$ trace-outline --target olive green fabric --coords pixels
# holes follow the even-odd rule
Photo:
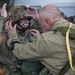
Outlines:
[[[6,20],[5,18],[1,16],[0,19],[0,31],[5,38],[4,39],[4,43],[0,48],[0,61],[3,65],[7,65],[5,64],[9,65],[9,67],[13,69],[14,71],[17,66],[17,62],[18,63],[17,59],[13,54],[9,47],[7,45],[7,38],[8,40],[7,34],[4,27],[4,24]],[[6,75],[9,75],[9,72],[6,68]]]
[[[3,45],[0,49],[0,61],[1,63],[9,66],[10,69],[11,67],[10,71],[7,67],[6,70],[6,75],[9,75],[12,70],[13,70],[12,74],[10,75],[21,75],[25,73],[21,73],[21,70],[16,72],[16,68],[17,70],[18,66],[22,66],[20,65],[22,64],[18,65],[21,60],[19,60],[15,57],[10,49],[7,45],[7,38],[8,40],[7,32],[5,30],[4,25],[5,21],[6,21],[4,17],[0,17],[0,32],[4,35],[5,39],[5,41]],[[22,32],[17,30],[17,34],[16,37],[18,37],[22,44],[24,44],[28,42],[31,42],[32,41],[34,37],[30,36],[29,37],[29,33],[30,27],[26,32]],[[37,25],[36,23],[31,24],[34,25],[32,24]],[[40,29],[40,28],[39,27],[39,29]],[[35,65],[35,62],[34,63]],[[31,65],[32,65],[32,64],[31,63]],[[40,65],[41,65],[41,64],[40,63]],[[39,67],[40,69],[40,66]]]
[[[40,75],[48,75],[48,69],[45,67],[44,67],[39,74]]]
[[[68,71],[70,68],[69,60],[66,65],[63,67],[59,73],[59,75],[65,75]],[[75,55],[73,55],[72,57],[73,63],[73,67],[75,64]]]
[[[57,31],[61,32],[64,36],[66,36],[66,32],[68,28],[69,27],[58,27],[54,29],[55,33]],[[69,36],[71,39],[75,39],[75,29],[71,28],[70,31]]]
[[[30,34],[30,29],[37,29],[41,34],[43,31],[43,29],[42,29],[40,24],[38,20],[36,20],[32,19],[30,26],[25,32],[20,32],[22,31],[17,30],[17,34],[20,41],[20,42],[24,44],[28,42],[32,42],[35,37]]]
[[[32,24],[30,28],[31,29],[35,29],[39,30],[40,33],[43,33],[43,28],[42,30],[40,22],[36,19],[32,19]]]
[[[69,60],[64,67],[63,67],[59,73],[59,75],[65,75],[68,71],[70,68]],[[55,32],[59,31],[60,32],[66,37],[66,33],[68,29],[68,27],[63,27],[65,26],[61,27],[58,27],[53,30]],[[74,40],[75,38],[75,29],[74,28],[70,28],[69,37],[69,38]],[[75,55],[73,55],[72,58],[73,62],[72,60],[73,63],[73,67],[75,64]]]
[[[10,61],[11,62],[10,59],[11,59],[12,53],[10,52],[10,49],[7,47],[6,41],[7,41],[7,34],[5,30],[3,27],[4,27],[4,21],[5,21],[5,18],[4,17],[0,17],[0,31],[4,36],[6,38],[4,40],[5,40],[5,42],[4,43],[3,46],[0,48],[0,52],[1,54],[0,54],[2,56],[2,58],[0,57],[0,61],[2,61],[3,63],[6,63]],[[7,59],[8,57],[9,59]],[[8,54],[9,54],[9,55]],[[11,55],[11,56],[10,55]],[[9,56],[10,56],[10,57]],[[6,60],[6,61],[5,61]]]
[[[61,20],[60,20],[54,24],[54,25],[49,32],[46,32],[40,35],[37,35],[35,39],[34,39],[32,43],[26,44],[17,44],[16,42],[13,50],[13,54],[20,59],[32,59],[36,60],[35,59],[40,61],[41,63],[47,67],[50,72],[54,75],[58,75],[60,71],[64,66],[67,62],[68,60],[68,55],[67,53],[65,40],[66,40],[64,35],[62,35],[62,33],[58,31],[56,32],[53,31],[53,29],[57,28],[55,27],[63,26],[68,27],[69,23],[69,22],[63,19]],[[9,32],[8,35],[10,37],[8,41],[8,44],[10,48],[10,44],[16,40],[16,41],[20,40],[16,37],[16,31],[12,31],[14,32]],[[72,55],[75,54],[75,44],[74,40],[70,39],[70,44]],[[72,70],[67,74],[70,75],[74,73]],[[72,28],[74,28],[75,30],[75,25],[73,23]],[[14,35],[14,39],[13,37]],[[67,75],[66,73],[65,75]]]
[[[10,75],[22,75],[22,73],[20,72],[16,73]]]
[[[24,60],[19,71],[18,69],[17,72],[12,72],[11,75],[39,75],[40,72],[43,68],[44,67],[40,62],[36,61],[26,60],[25,62]]]
[[[21,67],[22,67],[21,70],[22,68],[21,73],[24,75],[39,75],[40,72],[44,66],[40,63],[36,61],[24,61]]]
[[[24,61],[21,67],[22,67],[21,70],[21,75],[23,74],[24,75],[39,75],[40,72],[44,66],[40,63],[37,61],[33,61],[35,60],[31,61]],[[36,38],[31,35],[30,34],[29,30],[32,29],[36,29],[40,31],[41,34],[43,31],[41,27],[40,26],[39,22],[36,20],[32,20],[32,24],[31,22],[32,26],[31,24],[29,29],[26,30],[28,31],[23,32],[17,31],[17,33],[21,35],[18,35],[19,40],[20,40],[20,43],[24,44],[30,42],[34,41],[32,40]],[[23,38],[23,39],[22,40],[22,38]]]

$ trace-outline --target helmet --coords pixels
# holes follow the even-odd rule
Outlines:
[[[30,13],[30,12],[26,6],[13,6],[9,12],[8,20],[12,20],[12,22],[15,22],[19,20],[20,19],[26,17],[24,18],[32,19],[32,17]]]

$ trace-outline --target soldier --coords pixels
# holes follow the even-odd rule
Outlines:
[[[72,25],[70,33],[73,29],[74,31],[71,33],[75,35],[75,25],[71,23],[64,19],[63,20],[63,16],[62,16],[60,11],[56,6],[52,5],[47,5],[45,6],[40,10],[39,15],[39,20],[41,23],[41,25],[44,31],[44,33],[40,34],[39,35],[39,31],[35,30],[31,30],[31,33],[33,33],[33,36],[37,37],[32,41],[34,42],[23,44],[21,44],[20,41],[16,35],[16,26],[14,27],[12,27],[12,24],[10,20],[8,24],[8,21],[5,26],[6,29],[8,33],[9,38],[8,43],[8,45],[11,49],[12,42],[14,42],[13,45],[13,51],[14,55],[20,59],[31,59],[38,60],[49,70],[48,74],[45,75],[59,75],[60,70],[63,68],[68,61],[69,57],[68,59],[68,53],[66,43],[67,43],[65,38],[66,34],[65,36],[66,33],[65,31],[66,31],[68,30],[65,30],[69,28],[67,27]],[[72,55],[75,54],[75,42],[74,40],[70,38],[69,40],[70,42],[71,53]],[[75,72],[71,70],[68,74],[65,75],[74,75],[75,73]],[[65,32],[65,34],[63,33],[64,32]],[[14,35],[14,39],[13,37]],[[61,30],[58,30],[59,29]],[[75,40],[75,37],[74,38]]]
[[[12,68],[14,72],[16,70],[14,69],[18,66],[15,64],[19,63],[17,61],[17,59],[12,53],[10,49],[8,48],[7,43],[7,38],[8,40],[7,34],[4,27],[4,24],[7,18],[6,4],[5,2],[1,10],[0,15],[1,15],[0,18],[0,31],[1,33],[4,37],[4,42],[2,46],[0,48],[0,75],[9,75],[9,73],[13,72],[8,70]],[[13,61],[13,59],[14,59],[14,60]],[[6,66],[7,66],[7,67],[6,68]],[[8,69],[8,67],[9,67],[9,68]]]
[[[39,26],[41,26],[38,20],[35,21],[35,18],[34,20],[30,12],[27,8],[26,6],[15,6],[11,8],[9,17],[8,18],[9,20],[13,20],[12,21],[13,26],[15,24],[17,24],[17,33],[18,37],[22,44],[24,44],[28,42],[32,42],[35,37],[33,37],[30,33],[30,29],[34,29],[32,28],[39,30],[41,34],[42,30],[43,29]],[[29,70],[31,72],[32,70],[32,75],[33,75],[33,73],[36,75],[38,75],[39,71],[43,68],[43,65],[40,63],[36,61],[35,61],[27,60],[29,61],[24,61],[23,64],[25,64],[21,66],[25,68],[23,69],[27,69],[25,70],[26,71],[22,70],[25,75],[28,73],[29,73]],[[38,71],[35,71],[36,70]]]
[[[8,40],[6,29],[5,31],[4,23],[8,20],[12,20],[13,27],[16,23],[17,25],[17,33],[18,37],[20,40],[22,44],[24,44],[28,42],[30,42],[34,39],[33,38],[30,33],[29,31],[31,26],[32,26],[33,22],[32,24],[32,21],[30,23],[31,18],[32,19],[32,15],[31,17],[30,12],[27,8],[28,7],[22,6],[16,6],[12,7],[8,16],[7,18],[7,12],[5,8],[6,8],[6,4],[4,4],[2,9],[1,12],[0,28],[1,33],[4,35],[5,39],[4,40],[4,44],[1,46],[0,51],[0,57],[1,67],[3,67],[2,70],[4,67],[5,70],[3,71],[7,72],[3,75],[20,75],[25,74],[25,75],[29,73],[31,70],[35,72],[32,72],[37,74],[35,75],[37,75],[39,71],[36,72],[34,67],[36,66],[36,67],[36,71],[38,68],[40,71],[42,69],[43,65],[41,66],[41,64],[39,62],[28,60],[29,61],[20,60],[15,57],[12,52],[12,48],[11,50],[7,45],[7,38]],[[42,67],[40,67],[40,70],[39,67],[37,67],[37,65]],[[22,63],[24,64],[21,64]],[[35,65],[32,65],[33,64]]]
[[[12,59],[13,55],[12,57],[12,53],[8,47],[6,43],[7,39],[7,35],[5,30],[4,27],[4,23],[7,17],[6,4],[7,3],[5,3],[2,8],[0,12],[0,31],[3,36],[4,36],[4,41],[2,46],[1,44],[0,51],[0,75],[5,75],[6,70],[4,69],[6,68],[4,68],[7,63],[7,67],[8,65],[12,65],[10,67],[14,68],[12,67],[15,66],[14,61]],[[7,71],[6,75],[10,74],[8,73]],[[12,61],[13,61],[13,62],[12,63]]]
[[[9,17],[8,17],[8,20],[12,20],[12,22],[13,24],[17,24],[17,28],[20,33],[22,36],[23,33],[24,37],[27,37],[29,35],[28,32],[30,29],[36,29],[40,31],[41,34],[43,31],[39,22],[38,19],[36,20],[36,18],[34,19],[31,13],[31,11],[28,10],[27,7],[24,6],[15,6],[11,8],[11,10],[9,11]],[[22,23],[22,25],[19,25],[20,22],[24,21],[24,19],[28,19],[29,20],[29,23],[27,23],[27,25],[24,25],[25,24],[25,22]],[[26,10],[26,12],[23,11]],[[38,15],[35,13],[35,15]],[[21,14],[20,11],[21,11]],[[21,8],[23,8],[21,9]],[[28,30],[26,31],[26,30]],[[23,9],[23,10],[22,10]],[[13,11],[14,11],[14,12]],[[19,11],[19,12],[18,11]],[[23,12],[23,13],[22,12]],[[32,18],[33,18],[33,19]],[[28,21],[27,21],[28,22]],[[24,24],[23,23],[24,23]],[[23,26],[24,25],[24,26]],[[21,31],[21,32],[20,31]],[[25,35],[24,34],[25,34]],[[27,34],[27,35],[26,34]],[[24,41],[23,42],[24,42]]]

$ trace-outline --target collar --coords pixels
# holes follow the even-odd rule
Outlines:
[[[52,26],[53,27],[49,30],[52,30],[56,28],[57,27],[64,27],[62,26],[67,27],[68,26],[70,22],[66,21],[68,20],[62,19],[58,21]]]

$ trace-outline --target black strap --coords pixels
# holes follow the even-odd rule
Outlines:
[[[17,43],[21,43],[17,41],[15,41],[11,43],[10,49],[13,50],[14,48],[14,44]]]
[[[64,75],[70,68],[69,60],[66,65],[63,67],[59,73],[59,75]],[[75,63],[75,55],[72,56],[73,64],[74,66]]]

